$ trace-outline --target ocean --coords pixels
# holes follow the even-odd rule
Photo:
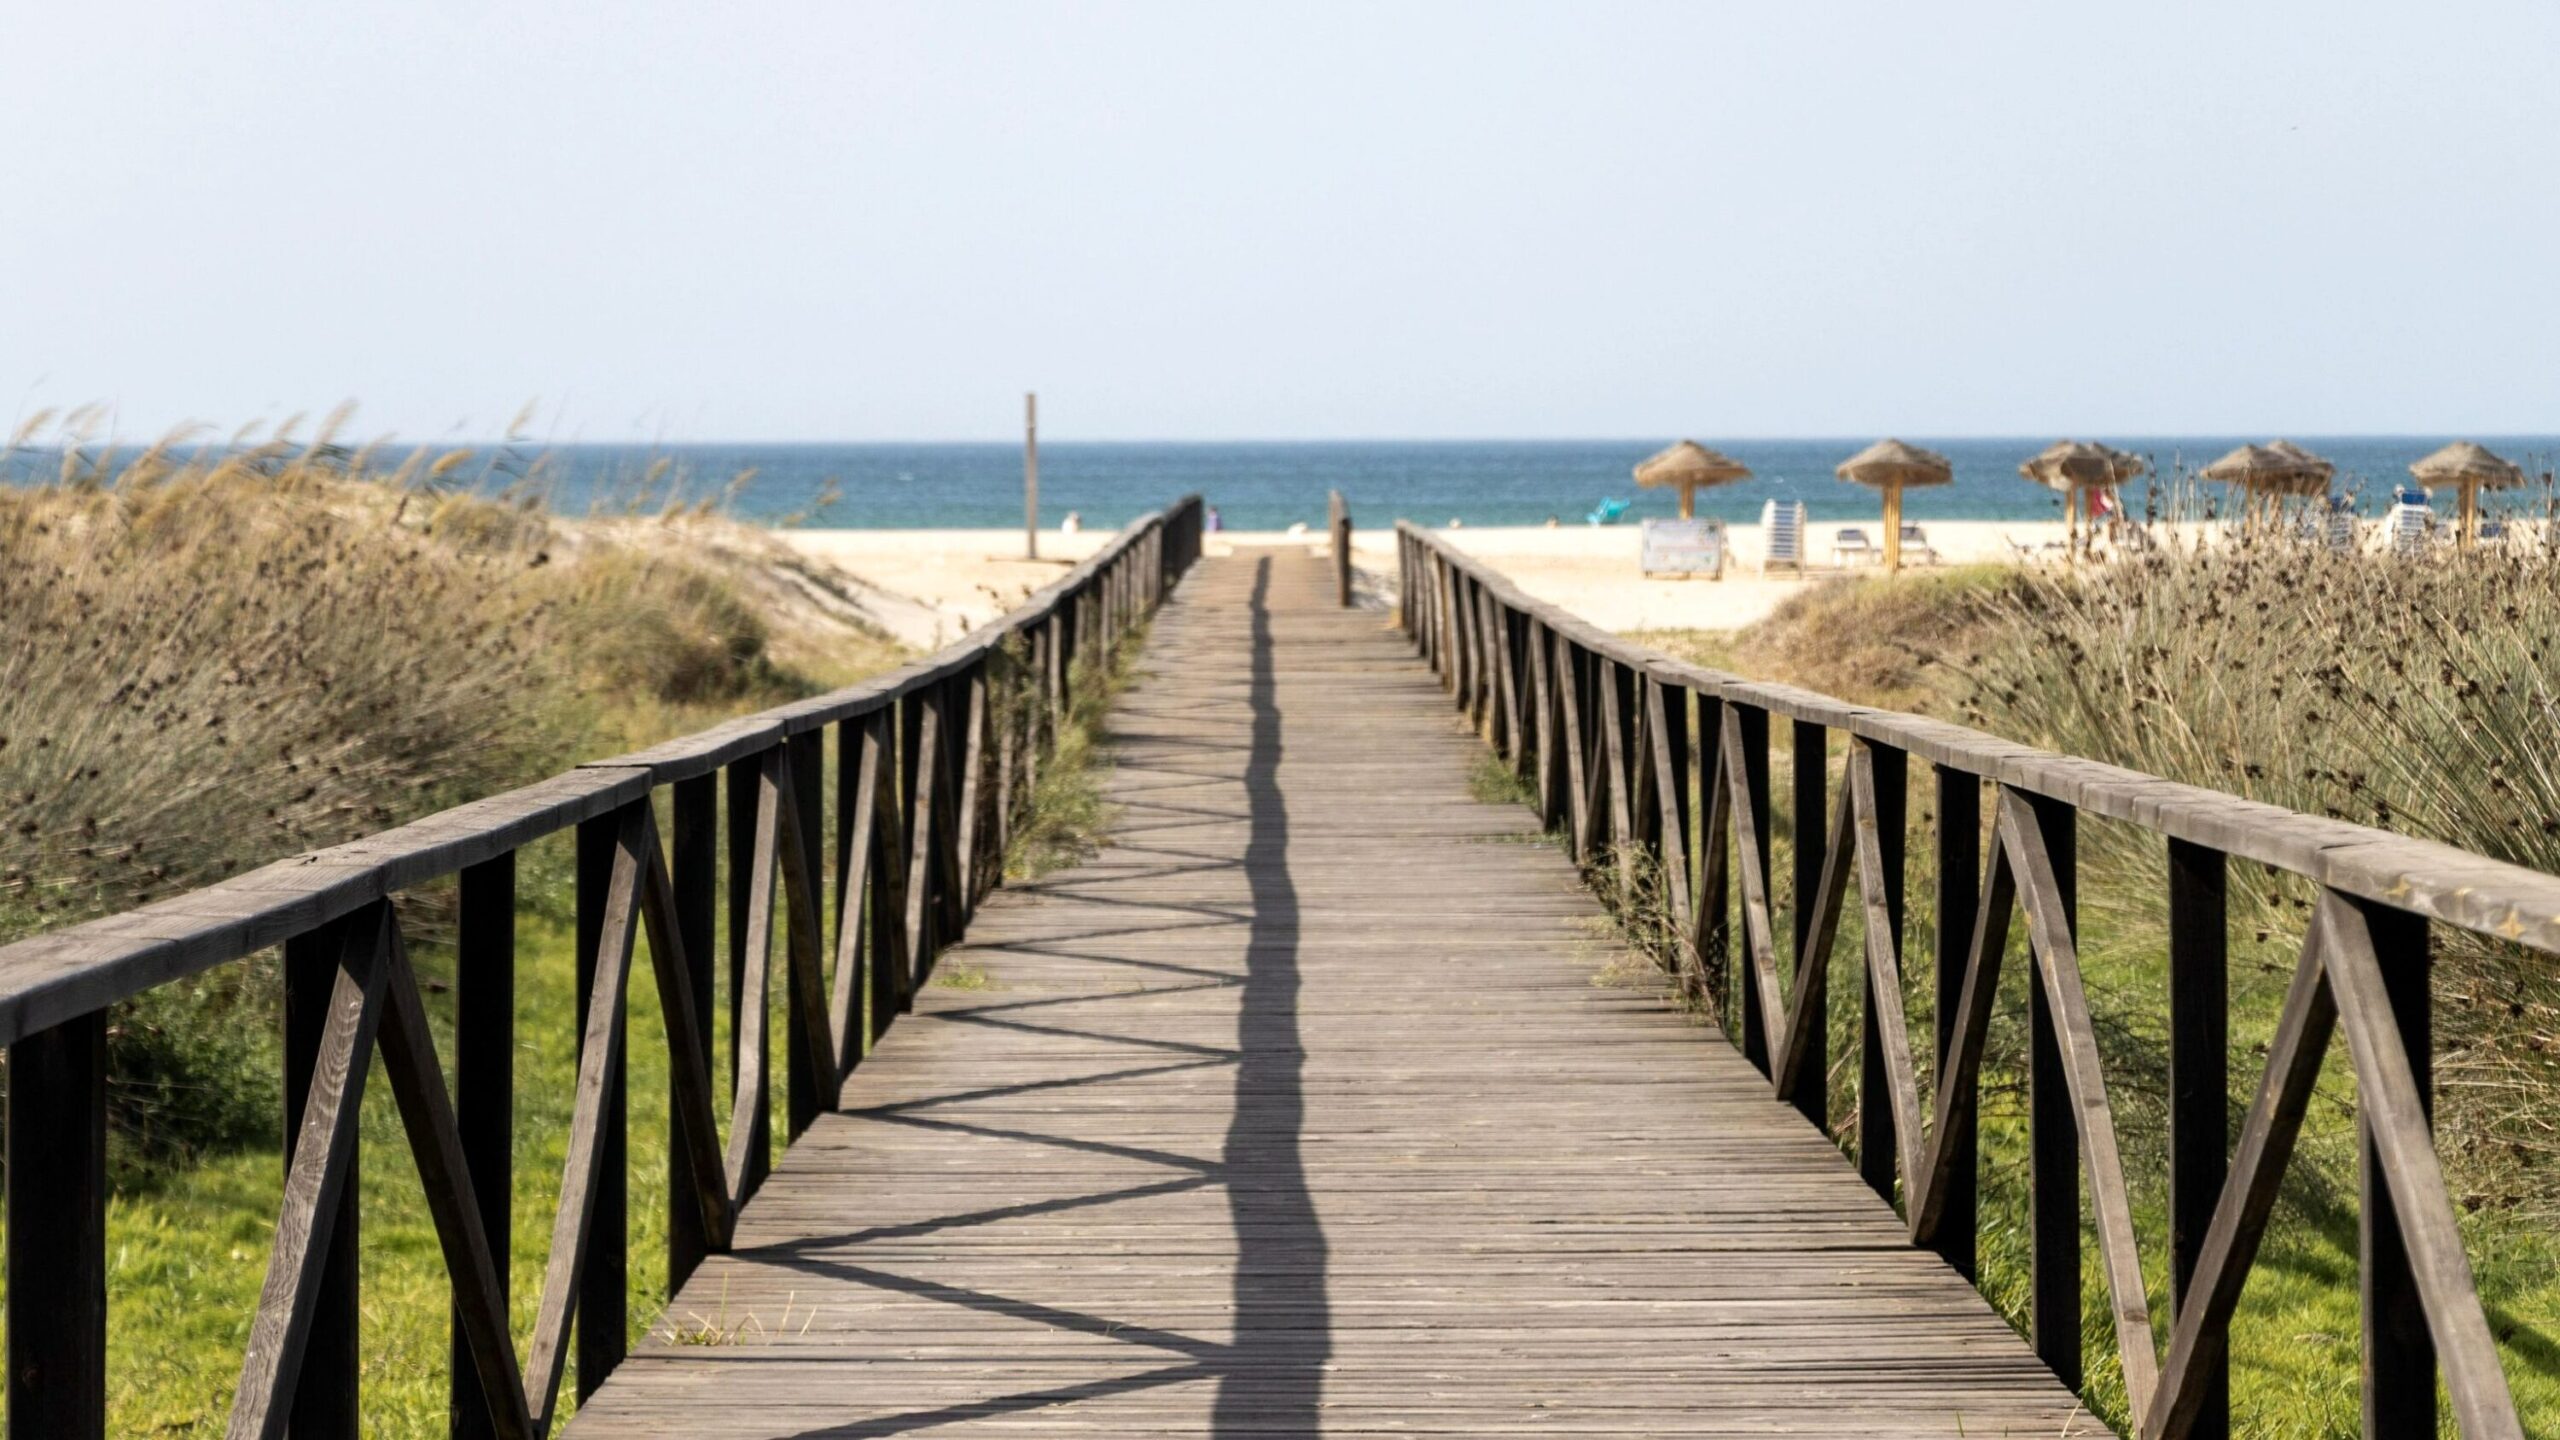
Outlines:
[[[1041,521],[1048,528],[1072,511],[1090,526],[1113,527],[1189,491],[1203,492],[1229,530],[1267,530],[1323,523],[1327,490],[1341,489],[1363,528],[1406,518],[1433,525],[1579,524],[1604,497],[1631,501],[1620,522],[1677,514],[1676,493],[1635,488],[1629,470],[1667,439],[1613,441],[1205,442],[1045,442],[1041,449]],[[1019,445],[867,443],[490,446],[450,475],[452,482],[491,487],[532,482],[562,511],[657,507],[671,491],[689,499],[719,493],[743,475],[729,507],[742,520],[823,528],[1017,527],[1022,522],[1022,459]],[[1701,438],[1755,470],[1750,480],[1699,493],[1699,512],[1735,522],[1755,522],[1766,499],[1801,500],[1816,522],[1874,516],[1875,492],[1836,480],[1831,467],[1868,443],[1865,439],[1726,440]],[[1919,520],[2058,520],[2061,498],[2018,477],[2016,468],[2045,438],[1912,439],[1953,461],[1954,484],[1906,492],[1905,516]],[[2338,464],[2337,489],[2382,498],[2411,462],[2453,437],[2303,436],[2290,437]],[[2208,462],[2250,437],[2102,438],[2150,458],[2162,477]],[[2539,474],[2552,469],[2560,436],[2472,437]],[[38,449],[0,457],[0,482],[53,473],[57,460]],[[2143,484],[2125,494],[2129,512],[2143,512]]]

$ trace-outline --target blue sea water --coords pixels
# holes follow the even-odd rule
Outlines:
[[[1090,526],[1114,527],[1189,490],[1204,493],[1231,530],[1279,529],[1299,521],[1321,525],[1328,489],[1341,489],[1364,528],[1407,518],[1426,524],[1535,525],[1550,517],[1575,525],[1605,496],[1632,501],[1621,523],[1677,513],[1675,493],[1635,488],[1629,470],[1665,440],[1611,441],[1205,442],[1048,442],[1041,447],[1041,518],[1045,528],[1074,511]],[[834,528],[1006,527],[1022,521],[1022,456],[1009,444],[695,444],[569,445],[484,451],[450,478],[496,488],[530,475],[561,511],[656,506],[671,489],[690,498],[720,493],[735,476],[747,476],[729,506],[743,520]],[[1765,499],[1801,500],[1815,521],[1875,516],[1875,492],[1834,479],[1832,466],[1868,443],[1863,438],[1726,441],[1699,437],[1752,467],[1752,479],[1699,494],[1700,514],[1755,522]],[[2047,441],[2027,438],[1911,439],[1951,458],[1955,483],[1905,493],[1909,519],[2034,520],[2060,517],[2060,497],[2018,477],[2015,467]],[[2291,437],[2339,465],[2338,490],[2365,492],[2369,511],[2412,462],[2451,437]],[[2245,437],[2108,438],[2147,457],[2164,478],[2209,462]],[[2560,436],[2480,437],[2482,442],[2540,474],[2560,455]],[[40,451],[0,458],[0,481],[53,472],[55,462]],[[2145,498],[2138,484],[2124,498],[2140,514]]]

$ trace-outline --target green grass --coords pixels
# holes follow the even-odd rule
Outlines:
[[[1082,861],[1098,851],[1115,814],[1103,791],[1110,768],[1102,752],[1109,706],[1134,678],[1136,661],[1145,641],[1146,627],[1143,621],[1132,628],[1098,666],[1078,659],[1069,678],[1070,703],[1056,725],[1053,749],[1041,759],[1032,791],[1007,835],[1004,875],[1008,881],[1031,881]]]
[[[187,1436],[220,1434],[226,1419],[273,1237],[283,1169],[279,1149],[260,1145],[129,1178],[111,1200],[108,1221],[110,1434]],[[368,1435],[425,1437],[445,1433],[450,1285],[402,1126],[378,1063],[367,1086],[361,1119],[361,1385]],[[510,1303],[518,1345],[529,1335],[549,1247],[575,1087],[577,1036],[573,929],[566,916],[565,861],[556,838],[527,853],[527,878],[539,890],[520,913],[516,992],[516,1106]],[[785,1316],[666,1316],[667,1058],[656,990],[645,952],[634,958],[627,1015],[629,1311],[618,1320],[634,1343],[661,1322],[681,1341],[751,1344],[783,1325]],[[412,949],[443,1054],[450,1056],[451,951],[429,943]],[[715,1003],[715,1063],[726,1063],[726,995]],[[779,1137],[787,1119],[778,1065],[771,1127]],[[776,984],[771,997],[779,1037],[784,991]],[[574,1375],[562,1387],[564,1413],[573,1406]]]

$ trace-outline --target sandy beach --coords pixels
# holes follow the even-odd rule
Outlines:
[[[1484,558],[1528,591],[1614,631],[1673,628],[1731,629],[1757,621],[1807,585],[1832,578],[1880,573],[1874,564],[1832,561],[1826,532],[1817,530],[1812,563],[1802,573],[1762,574],[1765,545],[1758,526],[1737,526],[1728,531],[1732,557],[1721,580],[1648,578],[1638,571],[1641,532],[1633,526],[1487,527],[1439,531],[1471,554]],[[873,621],[907,644],[929,649],[995,617],[1108,542],[1112,531],[1042,532],[1039,561],[1026,560],[1021,530],[809,530],[775,532],[793,551],[838,573]],[[2065,529],[2058,523],[1938,522],[1925,528],[1939,565],[2058,558]],[[1366,592],[1393,594],[1395,557],[1392,530],[1374,527],[1354,534],[1354,557]],[[1229,531],[1207,538],[1211,554],[1264,546],[1325,547],[1324,535]],[[1934,562],[1906,551],[1906,566],[1921,570]]]
[[[1433,531],[1472,555],[1484,559],[1528,592],[1610,630],[1733,629],[1755,623],[1811,584],[1883,577],[1877,560],[1834,553],[1834,538],[1844,524],[1813,525],[1803,571],[1766,572],[1762,526],[1729,526],[1727,562],[1722,579],[1649,577],[1640,572],[1641,531],[1634,526],[1460,527]],[[1024,559],[1021,530],[952,529],[948,530],[786,530],[775,532],[795,553],[832,571],[872,621],[909,645],[931,649],[998,615],[1108,542],[1113,531],[1042,532],[1039,561]],[[1907,574],[1962,564],[2067,564],[2067,529],[2061,522],[1935,521],[1922,526],[1926,550],[1904,547]],[[1372,603],[1384,603],[1396,586],[1393,530],[1372,526],[1353,537],[1361,593]],[[1226,531],[1206,537],[1210,554],[1277,545],[1324,549],[1322,532]],[[2205,522],[2178,527],[2188,541],[2219,536],[2222,524]],[[2382,545],[2381,528],[2367,520],[2360,539],[2367,550]],[[2539,522],[2511,522],[2517,543],[2531,543]],[[2101,539],[2090,552],[2103,559],[2111,548]],[[1881,528],[1870,522],[1857,527],[1873,538]]]

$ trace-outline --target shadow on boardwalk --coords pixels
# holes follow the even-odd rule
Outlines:
[[[1293,1440],[1321,1434],[1883,1437],[1948,1440],[2105,1434],[1966,1283],[1909,1242],[1899,1219],[1729,1045],[1644,990],[1592,985],[1600,907],[1525,812],[1468,797],[1482,744],[1378,617],[1336,607],[1324,567],[1301,553],[1205,559],[1152,627],[1144,671],[1110,719],[1112,843],[1083,864],[993,897],[948,965],[983,986],[933,986],[855,1078],[848,1108],[818,1118],[742,1217],[737,1249],[698,1270],[670,1314],[709,1317],[738,1338],[662,1335],[635,1353],[571,1423],[567,1440],[829,1440],[926,1434],[941,1440]]]
[[[1252,822],[1244,860],[1253,904],[1239,1031],[1240,1047],[1233,1116],[1223,1153],[1239,1255],[1235,1276],[1235,1332],[1232,1359],[1220,1376],[1213,1435],[1316,1435],[1323,1365],[1330,1353],[1325,1240],[1308,1185],[1301,1145],[1305,1120],[1304,1047],[1300,1032],[1299,907],[1289,868],[1287,808],[1278,782],[1283,733],[1275,673],[1270,600],[1271,560],[1259,560],[1252,596],[1252,746],[1244,781]]]
[[[1220,1159],[1189,1176],[1095,1194],[939,1215],[921,1221],[797,1240],[764,1250],[763,1258],[813,1277],[1186,1356],[1187,1363],[799,1431],[801,1440],[883,1437],[1207,1381],[1216,1384],[1208,1434],[1233,1440],[1288,1440],[1319,1435],[1323,1372],[1331,1351],[1326,1244],[1302,1156],[1305,1049],[1300,1030],[1299,902],[1289,870],[1289,822],[1278,774],[1283,742],[1270,607],[1270,562],[1259,565],[1251,600],[1250,740],[1242,778],[1249,826],[1241,860],[1185,864],[1188,874],[1243,867],[1250,902],[1234,1051],[1152,1042],[1201,1057],[1137,1070],[1117,1068],[1038,1088],[1071,1089],[1224,1062],[1235,1066],[1231,1117]],[[1224,1185],[1235,1239],[1233,1339],[1226,1346],[1169,1331],[899,1274],[814,1254],[1180,1193],[1207,1184]],[[1019,1095],[1030,1087],[985,1087],[925,1102],[868,1107],[852,1113],[893,1124],[1183,1166],[1185,1157],[1159,1150],[956,1121],[915,1113],[918,1108]],[[940,1013],[941,1020],[1129,1042],[1131,1037],[1026,1024],[998,1004]],[[1055,939],[1078,942],[1102,937],[1072,930]],[[1078,1001],[1087,1015],[1108,1001]]]

